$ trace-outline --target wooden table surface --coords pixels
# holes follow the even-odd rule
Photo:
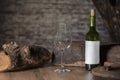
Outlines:
[[[87,71],[86,72],[84,68],[76,67],[66,67],[72,70],[71,71],[71,72],[62,73],[58,73],[54,72],[55,69],[60,67],[56,66],[49,66],[51,67],[46,67],[34,69],[26,70],[22,71],[10,72],[1,72],[0,75],[0,80],[93,80],[92,77],[93,79],[91,72]]]

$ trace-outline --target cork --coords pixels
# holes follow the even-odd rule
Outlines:
[[[95,12],[94,14],[94,9],[91,9],[91,16],[94,16]]]

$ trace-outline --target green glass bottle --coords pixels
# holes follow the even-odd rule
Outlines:
[[[89,71],[96,67],[100,62],[100,44],[99,35],[97,31],[96,32],[96,28],[95,25],[96,27],[95,22],[96,24],[95,19],[95,14],[94,9],[91,9],[90,22],[90,29],[88,33],[86,34],[85,47],[85,58],[86,70],[90,70]]]

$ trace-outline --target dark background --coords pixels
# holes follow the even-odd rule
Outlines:
[[[85,39],[85,35],[89,28],[90,9],[93,8],[95,8],[96,12],[96,28],[100,35],[101,42],[112,42],[112,41],[106,28],[106,26],[101,17],[99,13],[95,7],[92,1],[93,0],[0,0],[0,46],[4,43],[9,41],[14,40],[18,42],[23,45],[24,44],[31,44],[40,45],[44,47],[45,47],[51,51],[53,48],[53,42],[54,36],[56,32],[56,28],[60,22],[65,22],[67,25],[72,27],[72,33],[73,41],[84,41]],[[79,51],[76,50],[76,57],[78,57]]]

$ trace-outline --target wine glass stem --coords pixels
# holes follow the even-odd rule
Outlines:
[[[61,68],[64,68],[63,63],[63,59],[64,49],[62,49],[61,52]]]

